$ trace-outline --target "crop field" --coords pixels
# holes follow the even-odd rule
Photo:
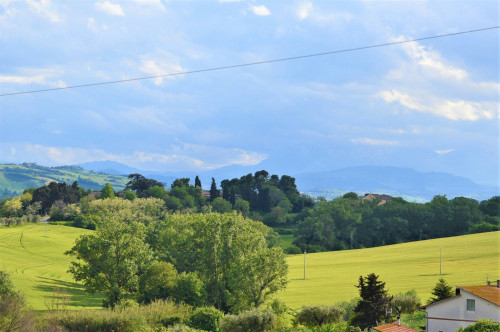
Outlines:
[[[23,226],[13,227],[6,227],[0,226],[0,269],[5,270],[10,274],[16,288],[20,290],[25,294],[27,301],[34,309],[45,310],[58,298],[69,296],[68,308],[77,309],[82,307],[97,308],[101,306],[101,301],[99,297],[86,294],[83,287],[75,282],[67,271],[73,258],[64,255],[65,251],[71,248],[78,236],[89,233],[90,231],[72,227],[46,224],[28,224]]]
[[[424,302],[430,297],[430,291],[439,278],[440,245],[442,245],[442,276],[452,285],[469,285],[486,283],[486,279],[493,280],[500,279],[500,232],[486,233],[430,240],[366,249],[309,254],[306,257],[306,279],[304,280],[304,255],[288,256],[289,270],[289,282],[287,290],[277,295],[291,307],[296,308],[306,304],[331,304],[338,301],[350,299],[359,295],[355,286],[360,275],[366,275],[373,272],[379,275],[392,295],[405,290],[415,289]],[[72,258],[64,255],[65,251],[71,248],[76,238],[91,231],[61,225],[29,224],[17,227],[0,227],[0,268],[10,273],[16,287],[24,292],[30,305],[36,310],[46,310],[52,301],[65,293],[69,296],[68,309],[91,308],[100,308],[102,298],[98,296],[86,294],[83,287],[75,282],[67,272]]]
[[[490,281],[500,279],[500,232],[485,233],[429,240],[365,249],[310,254],[306,254],[306,277],[304,281],[304,254],[288,256],[289,270],[289,282],[286,291],[278,296],[294,309],[303,305],[318,304],[330,304],[358,296],[358,290],[355,286],[358,282],[359,276],[373,273],[380,275],[379,279],[385,282],[390,294],[415,289],[424,303],[431,295],[431,290],[441,276],[452,286],[486,284],[487,277]],[[442,244],[442,274],[440,277],[440,248]]]

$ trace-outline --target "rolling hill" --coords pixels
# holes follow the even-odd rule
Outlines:
[[[110,183],[116,191],[123,189],[128,181],[127,177],[122,175],[113,175],[84,170],[83,168],[76,166],[46,167],[31,163],[24,163],[22,164],[0,164],[0,198],[4,196],[13,196],[22,193],[24,189],[32,187],[40,187],[53,181],[71,183],[77,180],[81,187],[93,190],[101,190],[106,183]]]
[[[381,247],[355,250],[306,254],[306,277],[304,281],[304,255],[288,256],[287,261],[289,265],[288,286],[286,291],[276,295],[294,309],[307,304],[330,304],[342,300],[348,300],[358,295],[354,286],[360,276],[373,272],[380,275],[380,279],[386,282],[386,286],[392,294],[414,288],[423,301],[427,300],[432,288],[440,277],[444,277],[451,285],[469,285],[485,283],[487,278],[493,280],[500,279],[500,267],[497,260],[500,255],[500,232],[485,233],[407,243]],[[100,306],[100,297],[85,294],[83,287],[73,281],[67,270],[72,259],[63,253],[72,246],[76,238],[91,231],[66,226],[38,224],[28,224],[20,227],[0,227],[0,245],[2,252],[0,256],[0,268],[10,273],[16,286],[26,294],[28,301],[35,309],[46,310],[46,302],[54,296],[54,289],[59,289],[71,296],[68,308],[75,309],[83,307],[96,308]],[[442,276],[439,275],[439,246],[443,245]]]

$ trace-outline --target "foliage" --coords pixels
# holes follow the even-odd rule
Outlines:
[[[471,325],[470,325],[465,328],[461,327],[456,331],[458,332],[500,332],[500,323],[498,322],[493,322],[492,320],[486,319],[480,319],[475,323]]]
[[[354,310],[358,304],[360,300],[361,299],[357,297],[347,301],[341,301],[336,303],[335,305],[336,307],[341,309],[344,311],[343,318],[344,321],[349,321],[353,318],[355,313]]]
[[[224,317],[224,313],[212,307],[200,307],[195,310],[189,319],[189,326],[206,331],[216,332],[220,332],[220,320]]]
[[[344,310],[335,306],[317,305],[315,306],[303,306],[302,308],[296,315],[297,320],[302,324],[308,326],[321,326],[325,324],[340,322],[344,314]]]
[[[270,310],[265,311],[261,311],[254,309],[252,310],[245,311],[237,315],[226,315],[221,323],[221,330],[225,332],[260,332],[272,330],[276,325],[276,318],[274,313]]]
[[[102,305],[113,307],[121,301],[125,295],[136,290],[138,286],[138,276],[152,260],[152,253],[145,241],[145,234],[144,225],[133,221],[128,222],[116,219],[110,219],[98,226],[95,234],[81,236],[70,250],[65,253],[69,255],[75,255],[77,261],[72,263],[69,271],[76,281],[82,281],[87,291],[91,293],[104,292],[107,297]]]
[[[48,212],[49,210],[56,201],[61,201],[65,204],[70,204],[78,202],[82,195],[82,189],[78,186],[78,182],[76,181],[70,186],[65,183],[52,182],[45,186],[40,187],[36,189],[33,193],[32,203],[37,202],[41,202],[42,213]]]
[[[431,294],[434,296],[428,300],[427,304],[431,304],[435,302],[443,300],[451,297],[454,296],[454,292],[452,286],[451,286],[447,283],[445,279],[441,278],[440,278],[432,290]]]
[[[126,185],[126,189],[132,190],[140,197],[147,197],[147,190],[152,187],[156,186],[163,187],[162,183],[156,180],[146,178],[140,174],[135,173],[128,175],[129,181]]]
[[[399,293],[394,296],[391,304],[396,310],[399,314],[403,313],[408,314],[412,314],[416,311],[421,307],[421,302],[415,290],[411,290],[404,293]]]
[[[241,199],[236,199],[233,208],[234,210],[241,213],[242,215],[246,217],[249,215],[250,209],[250,205],[248,201]]]
[[[148,267],[140,277],[139,282],[138,295],[138,300],[143,303],[149,303],[158,299],[167,299],[172,297],[177,281],[177,272],[171,263],[163,262],[154,262]]]
[[[66,311],[62,312],[49,312],[44,315],[43,319],[47,321],[47,330],[58,331],[79,331],[83,332],[104,331],[166,331],[162,328],[171,326],[187,320],[190,315],[191,310],[188,306],[167,301],[155,301],[148,305],[137,307],[132,306],[114,309]]]
[[[189,273],[183,272],[178,275],[175,287],[173,291],[173,295],[174,299],[178,302],[185,303],[190,305],[196,307],[202,306],[205,302],[207,296],[204,284],[203,283],[196,273]]]
[[[223,311],[237,311],[262,304],[268,296],[284,288],[286,284],[287,265],[282,250],[278,248],[268,248],[266,237],[270,230],[261,223],[253,221],[235,213],[225,214],[211,213],[207,214],[173,215],[168,217],[165,223],[160,224],[158,245],[154,249],[161,259],[172,262],[178,271],[187,272],[197,272],[204,284],[207,292],[207,303]]]
[[[102,189],[100,197],[101,199],[105,199],[109,198],[111,199],[115,197],[115,193],[111,185],[112,184],[106,183],[103,189]]]
[[[33,321],[31,312],[26,308],[25,303],[24,296],[15,290],[12,282],[8,274],[4,271],[0,269],[0,331],[20,331],[31,330],[33,327]]]
[[[385,321],[391,317],[386,314],[386,309],[390,306],[391,298],[385,289],[385,282],[378,280],[378,275],[371,273],[365,277],[361,276],[359,278],[358,285],[356,286],[359,290],[361,299],[354,310],[355,314],[351,322],[362,329],[373,327]]]
[[[223,213],[225,213],[231,212],[231,204],[227,201],[220,197],[218,197],[214,199],[211,204],[213,213],[214,212]]]

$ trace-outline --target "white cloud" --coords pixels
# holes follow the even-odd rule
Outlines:
[[[101,149],[89,149],[73,147],[58,147],[26,143],[2,143],[0,145],[0,154],[6,162],[16,162],[33,161],[46,165],[70,165],[93,161],[103,161],[107,160],[119,162],[130,166],[148,170],[161,170],[168,169],[180,171],[201,170],[208,170],[231,165],[255,165],[266,159],[267,155],[255,152],[250,152],[240,149],[233,149],[217,147],[185,144],[170,148],[168,153],[140,151],[134,151],[130,154],[116,153],[111,153]],[[212,158],[215,153],[216,157]]]
[[[431,96],[426,96],[425,101],[420,100],[405,93],[397,90],[385,91],[378,92],[377,96],[382,99],[387,103],[396,102],[409,109],[432,114],[452,120],[459,120],[476,121],[482,119],[493,119],[498,112],[498,103],[492,102],[476,102],[461,100],[447,100]]]
[[[385,146],[393,146],[401,144],[397,141],[389,140],[378,139],[366,138],[356,138],[351,140],[352,143],[368,145]]]
[[[424,73],[430,76],[435,76],[447,79],[462,80],[466,78],[468,74],[465,70],[458,68],[446,63],[439,53],[431,50],[430,47],[423,46],[416,42],[403,43],[401,46],[407,55],[412,60],[412,64],[417,66],[426,72]],[[394,39],[394,41],[401,41],[409,39],[402,36]]]
[[[98,32],[98,30],[97,28],[95,19],[91,17],[92,18],[88,18],[87,27],[90,30],[94,32]]]
[[[122,8],[119,4],[113,4],[108,1],[103,1],[105,2],[98,2],[94,3],[94,8],[99,11],[103,12],[110,15],[119,16],[123,16],[125,15]]]
[[[267,7],[263,5],[259,6],[252,6],[252,8],[251,8],[253,13],[258,16],[267,16],[271,15],[271,13]]]
[[[26,3],[32,11],[39,15],[47,17],[51,22],[58,22],[63,21],[61,17],[57,12],[52,9],[52,5],[50,0],[43,0],[39,1],[31,0],[27,0]]]
[[[52,80],[51,78],[57,77],[62,75],[64,71],[57,69],[32,69],[24,68],[19,70],[22,75],[0,75],[0,83],[15,84],[25,85],[34,84],[46,85],[56,87],[64,87],[67,85],[61,80]]]
[[[445,149],[443,150],[439,150],[433,151],[436,153],[440,155],[442,155],[450,153],[454,151],[454,149]]]
[[[316,9],[311,2],[304,2],[297,7],[296,13],[299,19],[302,20],[309,19],[316,22],[323,23],[332,23],[347,22],[352,19],[352,14],[345,12],[336,12],[320,10]]]
[[[186,71],[181,65],[178,57],[166,52],[161,51],[154,54],[146,55],[141,57],[139,70],[152,76],[158,76],[178,73]],[[158,77],[154,79],[154,83],[158,85],[162,84],[164,77]],[[166,78],[173,79],[177,78],[182,75],[171,76]]]
[[[312,10],[313,6],[311,2],[307,2],[300,5],[299,6],[297,10],[297,14],[300,20],[304,20],[305,19],[310,15],[310,11]]]

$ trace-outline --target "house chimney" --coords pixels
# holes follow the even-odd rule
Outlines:
[[[500,288],[500,280],[497,280],[497,288]]]
[[[491,282],[489,281],[487,281],[487,286],[491,286]]]

